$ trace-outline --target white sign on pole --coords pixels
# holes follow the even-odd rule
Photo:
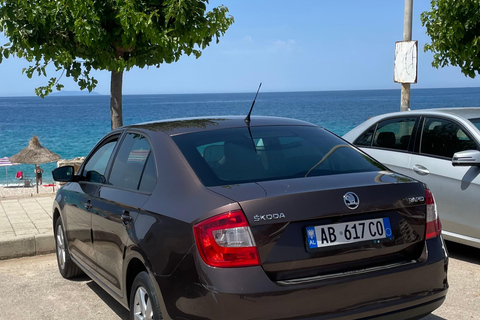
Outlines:
[[[417,83],[417,66],[418,62],[417,58],[418,54],[418,41],[396,41],[395,53],[394,76],[394,82],[403,83]]]

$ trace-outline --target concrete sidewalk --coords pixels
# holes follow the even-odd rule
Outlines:
[[[52,207],[55,196],[53,193],[49,195],[40,195],[33,197],[29,197],[10,199],[0,199],[0,260],[4,259],[48,253],[55,251],[55,243],[53,234],[52,219]]]

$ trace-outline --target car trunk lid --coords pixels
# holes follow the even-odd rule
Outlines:
[[[424,185],[404,176],[387,171],[380,171],[262,182],[210,188],[212,190],[238,202],[242,208],[250,225],[259,253],[262,266],[273,280],[284,280],[346,272],[378,266],[411,261],[419,258],[424,248],[425,226],[425,194]],[[340,234],[360,232],[361,225],[375,229],[378,225],[378,221],[383,221],[385,233],[388,224],[392,234],[378,239],[359,238],[354,241],[342,244],[336,243],[335,238],[340,238]],[[347,207],[348,201],[344,196],[353,192],[358,198],[358,207],[353,209]],[[319,247],[309,245],[311,229],[317,230],[316,240],[321,242]]]

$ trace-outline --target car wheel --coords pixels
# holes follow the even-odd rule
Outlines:
[[[69,253],[64,231],[61,218],[58,218],[55,224],[55,238],[56,250],[57,262],[60,274],[67,279],[77,277],[84,274],[83,272],[72,260]]]
[[[140,272],[136,277],[133,283],[130,296],[130,320],[159,320],[163,319],[158,298],[147,272]]]

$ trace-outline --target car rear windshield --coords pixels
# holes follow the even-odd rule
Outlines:
[[[178,135],[172,137],[197,175],[206,187],[263,181],[329,175],[384,170],[382,165],[362,153],[346,142],[322,128],[311,126],[267,126],[263,127],[247,127],[212,130]]]

